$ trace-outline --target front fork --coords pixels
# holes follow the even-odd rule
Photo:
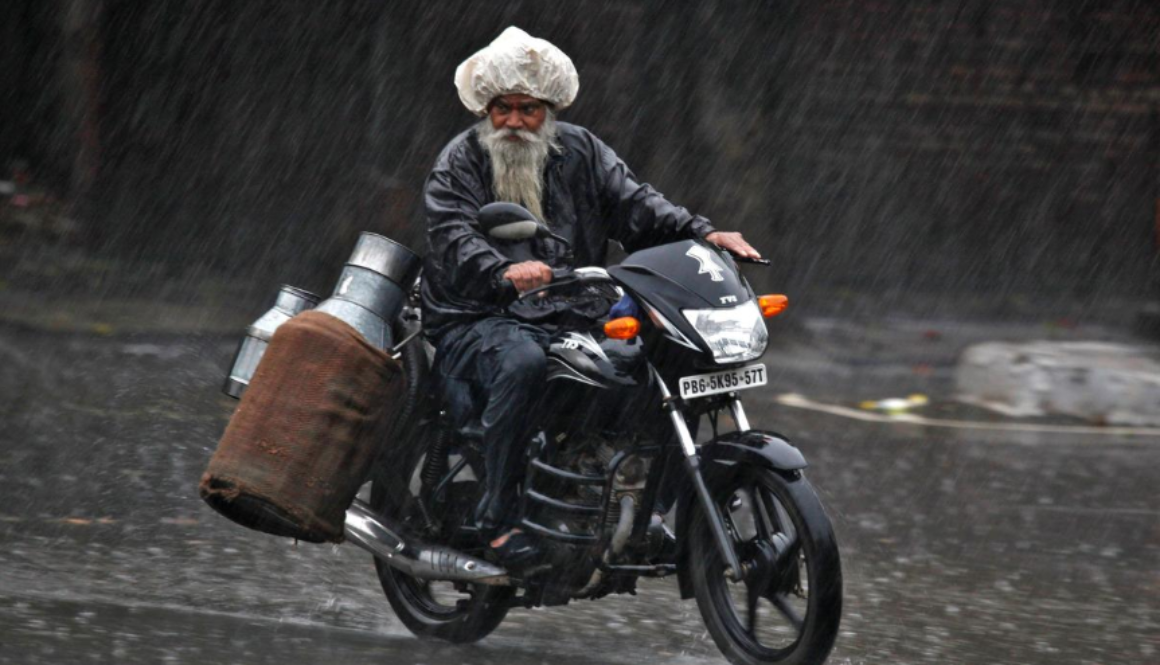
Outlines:
[[[711,527],[719,552],[726,564],[725,576],[732,580],[739,580],[743,575],[743,570],[722,516],[706,485],[701,469],[701,460],[690,432],[678,399],[672,396],[661,376],[654,368],[650,368],[659,387],[662,397],[662,406],[667,411],[672,422],[685,457],[685,466],[697,494],[700,505]],[[734,419],[740,431],[746,431],[751,429],[740,399],[732,394],[729,406]]]

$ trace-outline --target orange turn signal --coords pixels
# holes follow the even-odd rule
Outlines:
[[[634,338],[639,334],[640,328],[640,321],[633,317],[621,317],[608,321],[604,326],[604,333],[609,338],[625,340]]]
[[[775,295],[763,295],[758,298],[758,303],[763,316],[767,318],[775,316],[779,314],[787,308],[788,304],[788,298],[784,295],[777,294]]]

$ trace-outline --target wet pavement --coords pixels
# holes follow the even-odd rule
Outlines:
[[[140,335],[104,336],[0,327],[0,663],[513,663],[722,663],[692,601],[680,601],[673,581],[643,582],[639,594],[534,611],[515,610],[490,639],[468,647],[426,644],[412,638],[394,617],[378,586],[369,555],[351,547],[301,545],[244,530],[216,515],[197,498],[196,483],[235,403],[217,392],[235,341],[222,336]],[[844,625],[830,663],[933,663],[1105,664],[1160,662],[1160,438],[987,431],[864,422],[776,405],[774,395],[794,390],[819,400],[849,403],[918,391],[932,395],[931,413],[954,408],[939,398],[950,386],[945,353],[922,360],[834,365],[834,353],[798,348],[796,353],[768,357],[772,386],[747,402],[753,426],[777,429],[797,442],[812,465],[808,474],[826,504],[839,535],[846,583]]]

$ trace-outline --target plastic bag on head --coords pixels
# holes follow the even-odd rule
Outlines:
[[[522,30],[513,26],[508,28],[490,44],[461,63],[455,72],[455,83],[461,100],[468,110],[479,116],[486,115],[488,104],[496,97],[507,94],[524,94],[546,101],[559,110],[571,105],[577,94],[579,85],[577,72],[570,58],[559,49],[545,40],[532,37]]]

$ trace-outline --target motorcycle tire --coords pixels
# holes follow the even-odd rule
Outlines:
[[[728,660],[735,665],[819,665],[827,659],[838,633],[842,601],[841,563],[832,526],[812,486],[799,474],[785,474],[766,468],[738,467],[710,478],[710,488],[742,562],[761,562],[750,567],[743,582],[729,580],[709,522],[700,508],[696,509],[689,528],[691,574],[696,600],[709,633]]]

